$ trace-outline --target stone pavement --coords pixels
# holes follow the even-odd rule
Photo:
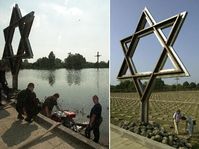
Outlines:
[[[111,142],[111,148],[116,149],[175,149],[172,147],[161,143],[139,135],[123,129],[111,124]]]
[[[110,140],[111,144],[111,149],[150,149],[138,143],[134,140],[126,136],[125,136],[121,133],[120,133],[111,127],[111,142]]]
[[[16,119],[17,114],[15,109],[14,108],[10,106],[9,108],[4,109],[0,109],[0,134],[1,138],[0,139],[0,149],[5,149],[10,148],[15,149],[26,140],[34,137],[45,132],[46,130],[47,129],[40,124],[36,122],[29,124],[28,123],[24,121],[20,121]],[[48,133],[43,137],[34,141],[26,146],[25,148],[34,149],[46,149],[44,148],[51,149],[61,149],[65,148],[70,149],[83,149],[94,148],[87,145],[86,145],[77,139],[73,137],[69,137],[66,133],[57,133],[56,130],[55,130]],[[74,134],[78,136],[78,134],[74,132]],[[62,125],[58,127],[62,128]],[[81,136],[84,138],[86,137]]]

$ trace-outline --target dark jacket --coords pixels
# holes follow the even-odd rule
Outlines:
[[[16,108],[18,112],[22,112],[23,114],[22,110],[23,112],[23,108],[27,111],[25,112],[31,113],[35,113],[37,110],[38,100],[37,102],[38,98],[37,100],[36,95],[35,93],[30,91],[29,89],[24,89],[26,90],[23,90],[19,93],[17,97],[17,101]]]
[[[91,110],[90,115],[91,118],[94,113],[96,115],[94,123],[94,125],[100,125],[102,121],[102,115],[101,117],[102,107],[100,103],[96,103],[98,104],[95,104]]]

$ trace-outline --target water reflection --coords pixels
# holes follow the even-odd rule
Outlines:
[[[76,85],[80,85],[81,81],[81,70],[67,70],[67,76],[66,74],[67,78],[67,82],[69,86],[74,85],[72,84]]]
[[[75,85],[80,85],[81,81],[81,70],[66,70],[66,80],[69,86],[70,86],[74,84]],[[55,72],[57,71],[54,70],[49,70],[45,71],[41,71],[40,75],[38,76],[43,80],[47,80],[50,86],[53,86],[55,84],[56,78],[57,77]]]
[[[53,86],[56,80],[55,77],[55,70],[48,70],[50,71],[46,71],[44,74],[43,70],[40,75],[40,76],[42,79],[43,80],[47,80],[51,87],[52,86]]]
[[[49,71],[48,80],[50,85],[51,85],[52,87],[55,82],[55,72],[53,71]]]
[[[86,113],[83,107],[82,106],[81,110],[77,110],[76,108],[75,112],[82,117],[83,117],[87,114]]]
[[[99,69],[97,69],[97,80],[96,78],[97,82],[97,88],[99,94]]]

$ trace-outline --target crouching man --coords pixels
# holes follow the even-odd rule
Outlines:
[[[34,91],[33,92],[34,88],[34,84],[33,83],[29,83],[26,89],[22,90],[17,96],[17,100],[16,109],[18,113],[18,114],[17,118],[21,120],[23,120],[24,119],[23,114],[25,114],[28,116],[25,118],[25,122],[26,121],[30,123],[32,122],[32,118],[38,114],[39,112],[39,106],[38,108],[39,101],[37,97],[36,99],[36,95]]]

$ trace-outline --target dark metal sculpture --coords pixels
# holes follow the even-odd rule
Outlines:
[[[132,79],[135,85],[136,89],[139,94],[141,103],[141,122],[148,122],[149,100],[153,86],[157,77],[161,78],[164,77],[164,78],[184,76],[189,76],[188,72],[179,58],[172,47],[184,21],[186,16],[187,12],[183,12],[170,18],[160,22],[156,23],[149,11],[145,7],[142,14],[139,22],[135,32],[133,35],[121,40],[121,44],[125,57],[123,61],[122,65],[117,78],[120,79]],[[157,63],[153,71],[149,72],[144,72],[138,73],[132,59],[136,49],[139,39],[153,33],[154,33],[163,48],[163,50]],[[170,69],[162,70],[165,64],[168,57],[171,61],[175,68],[176,69]],[[167,39],[161,30],[168,27],[173,27]],[[149,81],[145,88],[141,80],[144,79],[149,79]],[[129,68],[131,75],[127,76],[123,76],[126,74],[128,68]],[[144,28],[147,22],[149,27]],[[144,66],[144,61],[143,64]]]
[[[30,30],[34,19],[34,12],[31,12],[23,17],[22,18],[21,12],[17,4],[13,7],[13,8],[9,26],[8,27],[4,29],[5,45],[5,46],[2,59],[8,59],[10,64],[10,68],[12,73],[13,79],[13,89],[17,89],[18,87],[18,75],[19,71],[22,61],[22,59],[33,58],[33,54],[28,37],[29,37]],[[12,41],[14,33],[16,27],[19,27],[19,29],[21,37],[18,49],[16,56],[13,51],[12,45]]]

